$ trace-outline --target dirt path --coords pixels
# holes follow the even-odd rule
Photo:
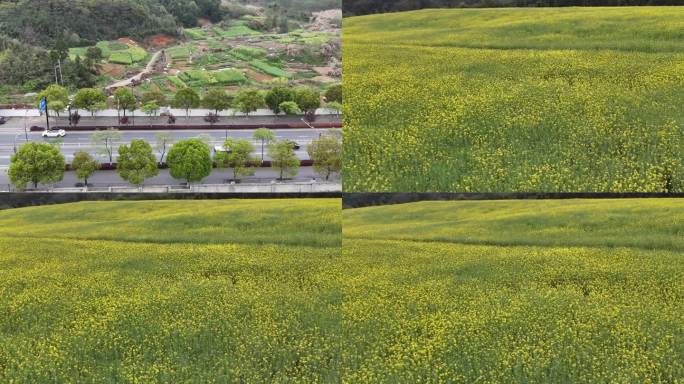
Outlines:
[[[128,86],[135,81],[140,81],[145,74],[151,73],[162,52],[161,50],[155,53],[148,63],[143,71],[129,78],[122,80],[116,82],[110,85],[105,88],[107,90],[119,88]]]

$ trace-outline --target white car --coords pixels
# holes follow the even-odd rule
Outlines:
[[[42,137],[54,138],[55,137],[63,137],[66,135],[66,131],[62,129],[58,129],[60,130],[46,130],[42,132]]]
[[[231,153],[231,149],[229,148],[227,149],[222,146],[222,145],[218,145],[214,147],[215,154],[216,153],[222,152]]]

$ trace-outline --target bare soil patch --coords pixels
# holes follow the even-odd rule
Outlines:
[[[330,66],[325,66],[323,67],[314,67],[312,68],[314,71],[318,73],[322,76],[328,76],[331,71],[333,71],[333,68]]]
[[[312,78],[311,79],[311,80],[322,83],[330,83],[335,82],[337,81],[333,78],[329,76],[317,76]]]
[[[126,67],[125,66],[120,64],[106,63],[101,66],[101,70],[100,72],[101,74],[110,76],[116,78],[123,76],[126,69]]]
[[[267,82],[273,79],[274,77],[269,75],[258,72],[251,69],[245,69],[245,74],[249,77],[259,82]]]
[[[127,37],[122,37],[116,40],[118,41],[125,44],[126,44],[130,46],[137,46],[138,44],[133,40]]]
[[[146,41],[147,45],[154,48],[163,48],[175,43],[176,39],[171,36],[162,34],[158,34],[149,37]]]

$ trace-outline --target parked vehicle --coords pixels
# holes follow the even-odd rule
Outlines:
[[[290,144],[294,150],[299,150],[301,147],[298,143],[292,140],[287,140]]]
[[[0,116],[0,125],[4,124],[5,122],[6,124],[7,119],[3,116]]]
[[[58,129],[60,130],[46,130],[42,132],[42,137],[48,138],[63,137],[66,135],[66,131],[62,129]]]
[[[217,122],[219,121],[219,117],[218,115],[213,113],[210,113],[204,117],[204,121],[207,122],[212,123],[212,124]]]
[[[230,153],[231,153],[231,149],[229,148],[225,148],[221,145],[216,145],[214,148],[215,153],[223,152]]]

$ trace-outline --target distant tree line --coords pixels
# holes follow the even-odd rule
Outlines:
[[[337,115],[342,111],[342,88],[339,83],[327,88],[322,96],[318,90],[308,87],[296,87],[276,86],[268,90],[261,90],[250,88],[243,88],[235,94],[228,94],[225,90],[218,88],[210,89],[203,97],[192,88],[186,87],[178,89],[171,99],[158,90],[149,90],[138,97],[129,86],[120,88],[114,92],[111,106],[119,111],[120,123],[128,124],[127,112],[132,113],[139,109],[151,117],[156,117],[163,106],[171,106],[185,110],[187,119],[191,109],[202,107],[215,111],[204,118],[212,124],[220,121],[219,112],[231,109],[248,115],[262,108],[268,108],[276,114],[295,115],[303,114],[312,120],[317,109],[322,106],[321,100],[325,100],[325,107]],[[92,115],[107,108],[107,97],[102,89],[87,87],[79,88],[70,101],[68,88],[52,83],[35,96],[36,107],[42,98],[47,98],[49,111],[58,116],[69,107],[88,111]],[[91,62],[87,58],[77,63],[86,66]],[[78,119],[74,120],[71,115],[69,120],[74,124],[78,124]]]
[[[450,8],[481,7],[552,7],[575,6],[631,6],[654,5],[684,5],[684,0],[344,0],[343,9],[345,16],[362,15],[376,13],[396,12],[429,8]]]

